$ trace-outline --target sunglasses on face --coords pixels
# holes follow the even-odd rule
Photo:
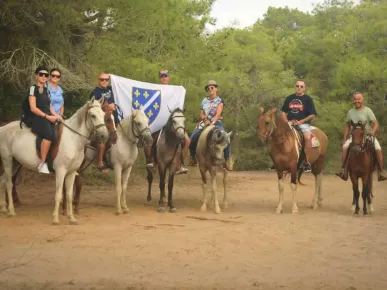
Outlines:
[[[44,77],[48,78],[49,77],[49,73],[46,73],[40,72],[38,73],[39,77]]]
[[[216,88],[217,87],[211,86],[207,88],[207,91],[210,91]]]
[[[99,81],[102,82],[107,82],[111,79],[107,78],[99,78]]]
[[[61,77],[61,75],[55,75],[51,74],[51,78],[55,78],[60,79]]]
[[[296,85],[296,88],[304,88],[304,86],[302,85]]]

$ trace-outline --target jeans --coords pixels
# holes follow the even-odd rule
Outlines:
[[[202,130],[196,127],[192,133],[190,137],[191,141],[190,148],[189,146],[190,151],[190,155],[194,158],[196,153],[197,139],[196,141],[195,135],[197,135]],[[224,152],[224,156],[225,160],[229,160],[230,157],[231,145],[232,144],[228,144],[225,149]],[[215,124],[215,126],[219,128],[223,131],[225,131],[225,129],[221,121],[217,121]]]

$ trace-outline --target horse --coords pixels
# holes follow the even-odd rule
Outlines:
[[[56,183],[55,204],[53,214],[53,225],[59,225],[59,206],[62,199],[62,193],[64,182],[66,186],[67,204],[67,211],[70,224],[78,224],[73,214],[72,202],[73,194],[73,187],[76,171],[80,166],[84,156],[84,147],[91,133],[95,132],[102,139],[106,141],[108,134],[104,120],[104,114],[101,108],[105,98],[101,98],[98,102],[93,98],[83,106],[69,119],[62,122],[61,125],[63,128],[62,133],[58,140],[51,150],[57,152],[53,164],[56,176]],[[0,156],[4,172],[0,177],[0,189],[7,191],[9,203],[8,208],[8,213],[11,217],[15,215],[14,206],[12,196],[12,174],[13,160],[15,160],[22,166],[29,169],[35,170],[41,160],[36,152],[36,136],[30,130],[20,126],[20,122],[16,121],[0,128]],[[0,204],[0,211],[7,212],[5,204]]]
[[[116,214],[118,215],[129,212],[126,201],[126,196],[128,180],[134,163],[136,161],[138,154],[137,144],[139,139],[142,139],[146,144],[151,144],[153,141],[149,127],[149,120],[144,111],[143,108],[134,111],[131,115],[120,122],[117,127],[117,140],[115,145],[107,152],[105,154],[108,160],[107,165],[109,168],[114,170],[115,180],[115,189],[117,197],[117,207]],[[87,149],[83,163],[83,165],[79,169],[79,175],[76,176],[75,180],[74,211],[78,212],[79,201],[83,183],[83,179],[82,172],[92,163],[96,160],[97,152],[93,147],[87,145]]]
[[[168,203],[169,211],[172,213],[177,211],[173,204],[172,193],[175,173],[177,169],[177,165],[181,158],[185,140],[185,118],[183,110],[178,108],[172,111],[167,123],[162,130],[160,134],[157,142],[154,146],[152,152],[153,159],[158,168],[160,180],[159,181],[160,197],[158,211],[161,212],[165,211],[164,205],[165,193],[165,185],[166,171],[169,170],[168,187]],[[147,197],[148,203],[151,199],[151,188],[153,180],[153,172],[149,169],[147,178],[148,182],[148,195]]]
[[[224,154],[224,150],[229,143],[232,132],[227,133],[214,125],[212,125],[205,128],[200,134],[196,150],[196,157],[201,175],[202,179],[203,199],[203,203],[200,210],[203,212],[207,210],[207,198],[208,192],[206,175],[207,171],[210,173],[212,186],[212,194],[211,203],[213,203],[214,213],[218,214],[221,213],[217,196],[216,176],[218,167],[223,168],[223,183],[224,187],[223,206],[224,209],[228,208],[227,197],[227,187],[228,171],[222,167],[225,163]]]
[[[273,109],[266,111],[260,106],[257,122],[257,129],[258,137],[262,143],[267,143],[271,158],[274,163],[278,178],[279,199],[279,203],[276,209],[276,213],[282,213],[283,207],[284,177],[284,171],[290,172],[291,176],[291,188],[293,195],[293,200],[292,213],[298,213],[296,196],[297,192],[297,183],[301,184],[301,178],[303,171],[301,164],[303,162],[304,152],[300,150],[303,138],[302,133],[297,131],[284,120],[281,115],[277,113],[277,109]],[[315,209],[322,205],[323,198],[321,189],[322,179],[322,174],[324,167],[324,162],[328,146],[328,138],[323,131],[315,127],[311,126],[311,131],[313,135],[312,140],[312,147],[310,151],[309,161],[312,166],[312,172],[315,177],[315,192],[311,207]]]
[[[375,171],[377,163],[375,159],[374,144],[373,146],[372,138],[367,137],[365,133],[365,124],[360,121],[357,124],[351,121],[352,133],[351,131],[352,140],[348,154],[347,163],[348,172],[353,186],[353,200],[351,209],[355,215],[359,215],[359,198],[360,196],[358,180],[360,177],[362,181],[363,214],[368,215],[367,202],[371,213],[374,211],[371,198],[372,197],[373,173]]]

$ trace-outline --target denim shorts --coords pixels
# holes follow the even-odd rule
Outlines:
[[[302,133],[311,133],[310,126],[309,124],[302,124],[298,125]]]

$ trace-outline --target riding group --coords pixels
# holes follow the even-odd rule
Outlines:
[[[224,101],[218,94],[218,84],[211,79],[204,88],[207,93],[200,106],[200,120],[190,137],[186,132],[184,112],[179,108],[171,111],[167,124],[158,132],[150,132],[147,116],[141,108],[124,118],[115,102],[109,74],[103,73],[99,74],[97,87],[91,92],[89,101],[68,119],[63,118],[65,113],[63,91],[59,84],[62,76],[60,69],[39,66],[35,71],[36,83],[30,88],[22,106],[23,112],[21,122],[15,121],[0,127],[0,192],[5,192],[7,205],[1,198],[0,210],[15,216],[14,205],[19,203],[15,185],[18,173],[22,167],[37,170],[45,175],[55,171],[56,182],[55,205],[53,215],[53,224],[59,224],[59,207],[63,197],[63,209],[66,209],[70,224],[77,224],[73,211],[78,212],[79,199],[82,185],[82,172],[95,161],[97,170],[106,173],[110,169],[114,170],[117,199],[117,214],[127,213],[126,194],[128,180],[140,146],[144,148],[148,178],[148,201],[151,201],[151,189],[154,167],[158,169],[160,177],[160,197],[158,211],[164,211],[166,171],[169,171],[167,205],[171,212],[176,211],[172,197],[174,176],[188,172],[183,160],[190,151],[190,165],[198,166],[202,177],[203,195],[202,212],[208,208],[206,171],[210,172],[212,187],[211,205],[216,213],[221,213],[216,191],[216,170],[222,168],[224,188],[223,207],[227,209],[227,173],[233,170],[230,160],[230,132],[226,133],[222,120]],[[306,81],[298,80],[295,86],[295,93],[286,98],[281,111],[274,109],[265,111],[261,106],[257,122],[257,132],[261,141],[268,144],[270,155],[274,163],[272,168],[277,171],[280,195],[277,213],[282,212],[285,173],[290,173],[293,196],[293,213],[298,212],[296,197],[297,185],[303,172],[312,172],[316,180],[315,193],[311,207],[316,208],[322,203],[321,177],[328,145],[328,138],[321,130],[309,124],[317,114],[312,98],[306,94]],[[344,131],[342,161],[343,171],[336,174],[345,181],[349,174],[354,187],[353,206],[356,214],[359,210],[359,191],[357,183],[359,178],[363,178],[363,212],[367,215],[367,203],[372,210],[372,173],[377,168],[379,181],[387,180],[387,176],[383,168],[383,159],[380,145],[375,137],[379,125],[371,109],[365,106],[362,94],[357,92],[353,96],[354,107],[348,113]],[[159,75],[161,85],[167,85],[171,82],[168,70],[160,70]],[[73,189],[75,184],[75,194],[73,203]]]

